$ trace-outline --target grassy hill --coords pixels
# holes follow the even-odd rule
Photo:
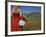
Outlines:
[[[27,17],[25,17],[27,21],[26,25],[24,27],[24,31],[33,30],[40,30],[41,28],[41,13],[36,13],[35,11],[35,13],[23,14]]]

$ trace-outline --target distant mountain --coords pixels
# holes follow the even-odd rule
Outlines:
[[[28,13],[23,13],[24,15],[29,16],[35,15],[40,16],[42,14],[39,12],[32,12]]]

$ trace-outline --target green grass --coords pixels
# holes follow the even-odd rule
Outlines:
[[[24,27],[24,31],[35,30],[40,30],[41,28],[41,20],[40,16],[34,16],[28,17],[26,16],[27,23]]]

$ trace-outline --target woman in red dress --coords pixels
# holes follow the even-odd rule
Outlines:
[[[18,8],[16,8],[16,9],[13,13],[11,19],[11,31],[23,31],[21,27],[19,25],[19,20],[21,19],[25,19],[25,17],[23,16],[20,17],[20,13]]]

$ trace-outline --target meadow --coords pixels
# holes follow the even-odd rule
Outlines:
[[[26,24],[23,29],[23,31],[35,30],[40,30],[41,28],[41,14],[39,13],[29,13],[31,14],[26,14],[25,20],[26,19],[27,20]]]

